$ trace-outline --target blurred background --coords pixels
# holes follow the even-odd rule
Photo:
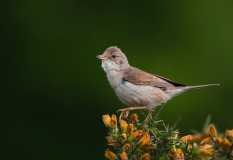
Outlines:
[[[1,11],[2,18],[1,23],[2,32],[1,63],[2,67],[1,78],[1,104],[2,130],[7,132],[7,144],[1,156],[8,156],[3,159],[48,160],[103,159],[103,153],[105,149],[105,139],[106,131],[101,121],[101,115],[105,113],[113,113],[122,105],[115,95],[108,82],[96,56],[109,46],[115,45],[121,48],[127,55],[131,64],[152,73],[164,76],[182,83],[191,84],[220,83],[222,87],[215,87],[192,91],[178,97],[167,103],[161,115],[165,122],[172,124],[180,120],[177,126],[181,131],[200,130],[206,118],[210,114],[214,123],[221,130],[233,127],[231,116],[233,112],[232,102],[233,78],[233,18],[233,0],[197,0],[193,1],[181,0],[177,1],[169,0],[126,1],[122,0],[114,1],[100,0],[96,1],[84,0],[43,0],[37,1],[21,0],[6,2]]]

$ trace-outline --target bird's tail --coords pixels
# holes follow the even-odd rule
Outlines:
[[[220,84],[206,84],[204,85],[199,85],[191,86],[187,86],[183,87],[184,90],[197,89],[205,87],[216,86],[220,86]]]
[[[171,90],[170,89],[167,93],[170,95],[170,99],[171,98],[185,92],[193,89],[197,89],[205,87],[214,86],[220,86],[220,84],[204,84],[206,85],[202,85],[188,86],[182,86],[175,88],[177,89]]]

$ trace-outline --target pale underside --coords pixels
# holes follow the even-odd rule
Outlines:
[[[154,107],[161,105],[163,103],[167,102],[168,99],[169,101],[169,97],[165,92],[158,88],[149,86],[141,85],[135,85],[129,82],[125,81],[116,88],[114,89],[116,94],[123,103],[129,106],[134,107],[146,106],[150,108],[151,109]]]
[[[170,80],[167,81],[161,78],[132,67],[127,70],[123,72],[119,70],[118,66],[113,62],[109,60],[108,60],[103,63],[102,62],[102,66],[105,71],[107,75],[108,80],[110,84],[114,90],[116,94],[121,101],[128,106],[133,107],[138,107],[145,106],[149,108],[147,109],[152,109],[155,107],[167,102],[170,99],[176,95],[182,92],[182,88],[177,87],[175,86],[171,83],[169,83]]]

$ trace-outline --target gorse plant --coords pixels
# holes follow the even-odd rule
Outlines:
[[[151,118],[146,124],[144,121],[140,121],[137,114],[133,113],[131,114],[117,117],[115,114],[111,115],[103,115],[102,119],[104,124],[108,129],[108,133],[106,137],[107,143],[107,148],[104,155],[107,159],[112,160],[233,160],[233,130],[228,130],[224,133],[219,134],[217,130],[213,124],[206,125],[202,133],[193,134],[187,135],[181,135],[178,130],[173,127],[167,125],[161,120],[156,120],[155,118]]]

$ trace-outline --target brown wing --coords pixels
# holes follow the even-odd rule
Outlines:
[[[137,85],[147,85],[160,88],[165,91],[165,90],[172,89],[173,89],[179,86],[185,86],[185,85],[177,83],[163,77],[155,75],[153,75],[149,73],[143,71],[139,69],[132,67],[127,70],[126,70],[124,75],[123,80],[130,82]]]

